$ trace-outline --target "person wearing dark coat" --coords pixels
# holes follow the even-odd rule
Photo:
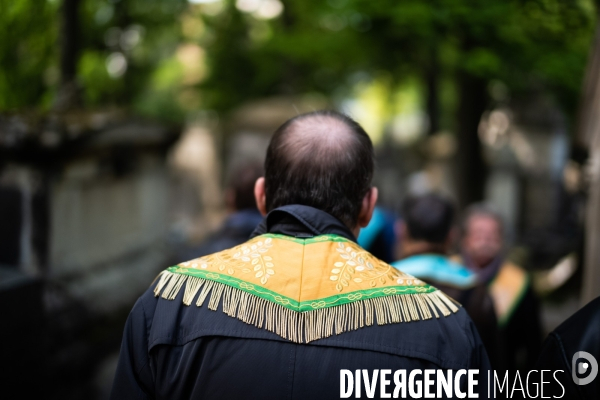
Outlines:
[[[493,367],[498,368],[500,357],[498,346],[500,340],[493,302],[485,286],[478,281],[476,274],[464,266],[451,260],[448,255],[452,239],[452,229],[455,212],[452,202],[441,195],[430,193],[424,195],[407,197],[404,201],[402,207],[403,220],[400,224],[400,239],[401,259],[391,264],[396,268],[435,285],[461,304],[473,320],[486,349]]]
[[[542,341],[542,331],[538,299],[534,292],[529,275],[523,268],[506,259],[504,251],[503,224],[502,219],[491,207],[481,204],[476,204],[469,207],[465,213],[461,243],[461,256],[460,261],[477,274],[481,282],[486,285],[494,302],[502,343],[504,369],[511,371],[529,371],[534,365],[539,355]]]
[[[600,378],[598,374],[598,362],[600,362],[600,296],[592,301],[564,322],[552,332],[548,336],[544,342],[540,355],[535,366],[536,370],[551,370],[554,376],[550,376],[549,385],[544,391],[544,396],[574,400],[600,399]]]
[[[111,399],[335,399],[354,389],[353,397],[364,396],[372,390],[375,398],[391,394],[395,387],[405,395],[425,387],[408,383],[409,373],[420,380],[427,369],[442,370],[453,377],[454,393],[466,393],[469,382],[464,371],[475,370],[478,383],[471,387],[482,398],[486,398],[489,361],[476,329],[465,311],[438,289],[377,259],[355,243],[359,228],[368,225],[377,197],[377,189],[370,186],[374,167],[372,143],[364,130],[349,117],[329,110],[297,116],[281,126],[271,138],[265,162],[265,176],[256,181],[255,192],[258,208],[266,216],[247,243],[214,254],[184,262],[163,271],[133,308],[126,323]]]

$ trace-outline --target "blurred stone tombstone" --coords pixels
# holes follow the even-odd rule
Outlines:
[[[33,379],[38,386],[24,385],[23,390],[40,388],[53,394],[59,389],[75,393],[83,388],[97,361],[106,356],[106,352],[117,348],[124,320],[123,310],[128,310],[148,284],[165,265],[168,252],[167,243],[169,177],[165,164],[165,153],[179,135],[179,128],[130,117],[118,111],[70,111],[59,114],[0,116],[0,210],[2,243],[0,250],[0,293],[3,319],[2,342],[11,345],[12,356],[4,358],[19,377]],[[45,346],[47,358],[41,353],[31,358],[22,348],[35,351],[37,344]],[[51,387],[45,385],[36,367],[44,368]]]
[[[223,206],[222,202],[223,194],[221,184],[221,170],[218,145],[215,138],[215,129],[208,125],[200,123],[193,123],[187,127],[169,155],[169,165],[175,177],[174,188],[172,192],[171,212],[173,216],[171,232],[177,236],[176,240],[185,242],[189,241],[196,242],[218,225],[223,217]]]
[[[441,193],[454,199],[457,199],[457,188],[454,184],[454,172],[452,164],[452,160],[456,153],[457,145],[455,137],[447,132],[440,132],[428,136],[420,143],[421,151],[424,155],[426,160],[423,168],[409,175],[407,182],[407,193],[414,195],[422,195],[431,192]]]
[[[231,171],[238,165],[250,162],[264,162],[267,147],[271,136],[282,123],[294,116],[308,112],[327,108],[327,104],[322,98],[313,96],[299,96],[295,97],[276,97],[256,100],[245,104],[233,111],[227,129],[227,146],[225,150],[225,162],[223,166],[226,171]]]
[[[235,166],[255,161],[256,162],[262,163],[266,155],[266,151],[269,141],[269,136],[262,133],[249,131],[239,131],[230,141],[229,157],[228,155],[229,165],[225,167],[229,171],[235,168]]]
[[[497,109],[485,114],[479,126],[479,135],[491,166],[485,188],[485,200],[492,204],[504,218],[505,229],[508,237],[512,239],[518,223],[518,204],[520,187],[518,173],[518,163],[513,152],[507,144],[507,133],[510,126],[510,110],[504,109]]]
[[[483,146],[485,157],[490,166],[485,189],[485,199],[495,207],[504,218],[508,243],[517,239],[517,233],[525,233],[537,230],[550,230],[556,228],[561,201],[562,170],[567,162],[568,144],[565,123],[560,110],[552,103],[543,98],[535,97],[524,102],[494,109],[484,115],[479,127],[479,135]]]

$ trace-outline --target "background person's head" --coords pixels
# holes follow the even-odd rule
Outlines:
[[[402,220],[400,228],[401,244],[401,255],[404,257],[417,254],[428,253],[447,253],[451,242],[451,234],[455,213],[454,205],[449,199],[437,194],[431,193],[418,196],[410,196],[405,199],[402,205]]]
[[[310,206],[326,212],[339,219],[357,235],[359,228],[369,223],[377,197],[377,190],[371,186],[374,169],[374,159],[372,142],[361,126],[349,117],[335,111],[316,111],[290,119],[277,129],[270,141],[265,161],[265,176],[257,181],[255,189],[256,202],[262,214],[285,205],[296,204]]]
[[[462,230],[461,250],[465,255],[469,257],[474,264],[480,267],[484,267],[500,254],[503,248],[503,223],[500,215],[488,206],[481,204],[476,204],[468,208],[463,219]]]
[[[233,169],[229,179],[225,195],[226,206],[230,212],[252,209],[257,210],[256,201],[254,195],[254,189],[255,183],[263,174],[263,168],[261,164],[255,161],[249,161],[238,165]]]

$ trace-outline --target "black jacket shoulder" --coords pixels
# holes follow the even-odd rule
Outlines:
[[[543,344],[542,351],[535,368],[555,371],[563,370],[555,375],[561,383],[553,382],[552,394],[558,396],[564,393],[564,398],[573,399],[595,399],[600,398],[600,377],[596,377],[591,383],[584,385],[576,385],[572,377],[585,378],[590,372],[580,374],[572,369],[574,365],[576,370],[580,362],[587,363],[591,367],[594,362],[574,355],[579,352],[585,352],[595,359],[596,371],[598,373],[598,360],[600,360],[600,297],[591,302],[564,322],[550,334]]]

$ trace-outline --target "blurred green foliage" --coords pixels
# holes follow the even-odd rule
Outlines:
[[[8,0],[0,0],[0,36],[2,40],[0,47],[0,110],[40,106],[47,105],[51,98],[49,90],[57,72],[56,66],[57,62],[55,48],[57,33],[56,4],[46,1],[35,2]]]
[[[338,0],[318,1],[306,0],[301,2],[285,2],[284,15],[273,21],[257,21],[248,15],[238,16],[233,8],[208,22],[219,38],[208,45],[212,73],[204,86],[220,93],[208,102],[212,106],[225,109],[253,96],[288,92],[295,93],[312,90],[328,94],[349,92],[357,80],[371,79],[383,70],[393,77],[392,85],[400,85],[405,80],[423,76],[423,72],[437,61],[436,72],[446,87],[451,87],[456,72],[461,70],[489,81],[501,81],[516,95],[541,88],[555,94],[569,113],[575,109],[595,23],[595,11],[591,1],[556,0],[412,0],[392,1]],[[268,25],[268,35],[248,44],[256,24]],[[442,95],[442,101],[454,101],[454,96]],[[453,104],[445,104],[445,109],[451,109]]]
[[[81,0],[78,76],[85,105],[90,107],[119,106],[164,119],[180,120],[189,112],[203,107],[223,112],[253,98],[272,95],[317,92],[340,99],[352,92],[358,83],[372,80],[385,72],[390,87],[399,87],[408,81],[425,80],[424,73],[432,68],[440,80],[440,101],[446,114],[456,105],[456,73],[462,71],[489,81],[501,82],[514,96],[540,89],[553,94],[569,113],[576,108],[585,65],[595,24],[595,10],[591,0],[320,0],[284,1],[281,13],[273,18],[262,17],[249,9],[265,0],[224,0],[194,5],[182,0]],[[0,48],[0,109],[49,108],[58,85],[59,17],[60,0],[0,0],[0,29],[4,40]],[[441,121],[452,121],[447,115]]]

